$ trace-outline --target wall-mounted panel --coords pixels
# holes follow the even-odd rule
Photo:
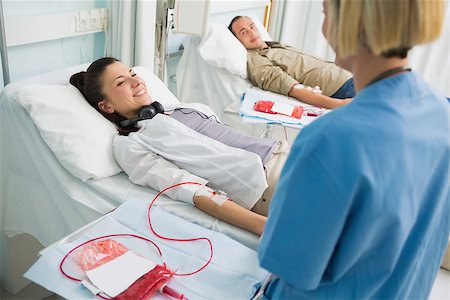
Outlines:
[[[111,0],[85,0],[81,1],[69,0],[28,0],[3,0],[3,14],[5,22],[10,81],[14,81],[45,72],[70,66],[76,64],[82,64],[104,56],[106,44],[106,35],[103,30],[107,30],[107,21]]]
[[[8,47],[58,39],[99,32],[107,30],[108,20],[108,8],[94,8],[96,9],[83,10],[67,13],[43,15],[23,16],[10,16],[5,18],[6,40]]]

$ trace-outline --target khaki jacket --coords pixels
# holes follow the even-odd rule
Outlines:
[[[249,80],[255,85],[262,89],[286,95],[288,94],[294,84],[299,83],[312,87],[319,86],[323,92],[324,95],[329,96],[333,95],[348,79],[352,77],[351,73],[339,67],[332,62],[323,60],[317,57],[306,54],[293,47],[274,42],[266,42],[270,48],[255,50],[249,50],[247,67]]]

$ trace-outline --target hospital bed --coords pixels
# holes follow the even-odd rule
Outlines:
[[[261,135],[267,128],[265,124],[245,122],[234,114],[236,103],[249,88],[255,88],[247,78],[247,52],[243,45],[238,41],[223,23],[215,22],[210,22],[204,36],[188,35],[183,42],[183,52],[176,70],[177,97],[180,101],[188,103],[193,102],[201,102],[211,107],[220,117],[224,123],[253,135]],[[282,126],[275,126],[270,135],[275,138],[286,138],[291,144],[300,130],[287,128]],[[264,40],[273,40],[258,18],[251,16],[260,31]],[[281,95],[281,97],[289,98]]]
[[[150,202],[157,193],[154,189],[133,184],[117,165],[112,156],[112,137],[115,133],[114,126],[89,106],[79,92],[68,83],[70,76],[78,71],[86,69],[87,65],[79,65],[14,82],[6,86],[0,98],[0,170],[1,174],[0,185],[1,281],[4,288],[15,294],[28,283],[21,276],[36,259],[36,252],[113,210],[121,204],[130,200]],[[252,249],[256,249],[259,240],[256,235],[216,219],[187,204],[163,196],[154,204],[163,210],[206,228],[223,233],[228,236]],[[177,104],[178,100],[153,73],[142,67],[135,67],[136,72],[146,80],[152,98],[159,101],[168,108]],[[23,237],[16,243],[18,237]]]
[[[188,35],[183,43],[184,49],[176,71],[177,91],[177,97],[183,102],[194,102],[199,99],[203,101],[216,112],[221,112],[235,100],[236,100],[252,85],[246,77],[246,66],[245,49],[239,42],[228,30],[224,25],[218,24],[209,24],[207,32],[203,37],[195,35]]]

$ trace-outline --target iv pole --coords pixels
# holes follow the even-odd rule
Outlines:
[[[164,14],[161,23],[161,34],[160,38],[159,59],[159,69],[158,76],[164,83],[165,81],[165,75],[166,53],[167,31],[167,25],[168,9],[168,5],[165,0],[162,2]]]
[[[168,13],[169,9],[173,9],[175,0],[163,0],[162,3],[163,17],[161,23],[161,32],[159,50],[159,68],[158,77],[164,82],[166,82],[165,78],[165,74],[167,55],[166,51],[167,45],[166,46],[168,35],[168,27],[167,29]]]
[[[0,54],[1,58],[2,68],[4,83],[5,87],[9,82],[10,84],[10,78],[8,60],[7,50],[6,37],[4,22],[3,8],[2,4],[2,0],[0,0]]]

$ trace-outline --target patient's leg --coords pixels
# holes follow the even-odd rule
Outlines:
[[[253,205],[252,211],[262,215],[267,216],[270,203],[272,199],[273,194],[276,188],[280,174],[287,158],[288,157],[290,148],[286,140],[280,140],[278,148],[274,149],[273,157],[266,163],[265,168],[266,177],[268,185],[262,196],[254,206]]]

